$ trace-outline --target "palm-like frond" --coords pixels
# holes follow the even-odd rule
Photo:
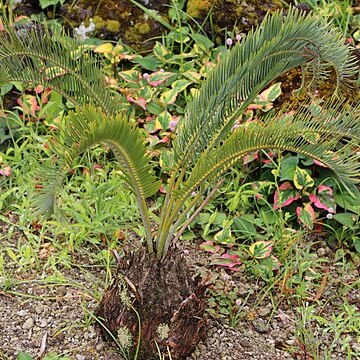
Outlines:
[[[144,138],[142,131],[135,126],[130,124],[128,118],[123,115],[108,116],[98,108],[90,106],[78,107],[76,113],[72,112],[68,115],[66,127],[62,132],[60,139],[53,144],[54,151],[58,155],[58,159],[53,168],[46,168],[41,171],[43,186],[34,204],[37,212],[47,215],[56,212],[56,205],[58,193],[62,185],[64,175],[81,153],[98,144],[105,143],[110,147],[119,163],[124,179],[136,196],[140,212],[147,232],[149,250],[152,247],[150,225],[145,200],[158,191],[160,183],[155,177],[149,157],[146,153]]]
[[[89,103],[101,107],[103,111],[109,114],[114,114],[119,107],[113,98],[115,94],[111,94],[95,58],[91,53],[83,51],[79,42],[66,36],[58,31],[51,31],[45,26],[38,24],[31,24],[20,27],[5,25],[4,30],[0,31],[0,78],[1,82],[19,81],[34,85],[42,85],[49,87],[62,94],[76,105]]]
[[[354,61],[343,41],[339,32],[314,14],[305,16],[292,8],[285,17],[279,12],[267,16],[260,27],[256,30],[250,32],[242,42],[234,47],[213,71],[203,85],[198,97],[188,106],[184,120],[178,129],[178,135],[174,145],[175,152],[174,156],[179,168],[195,161],[202,151],[216,146],[223,137],[228,134],[234,122],[241,113],[267,84],[278,76],[292,68],[303,65],[305,70],[312,75],[313,82],[320,82],[329,77],[329,70],[335,71],[338,88],[346,83],[355,70]]]
[[[287,116],[279,115],[267,121],[265,125],[254,123],[250,124],[246,129],[240,128],[233,132],[225,142],[208,153],[204,153],[200,156],[189,177],[185,182],[183,188],[177,192],[180,202],[185,200],[191,193],[199,188],[206,182],[212,182],[217,179],[236,163],[244,157],[247,153],[263,149],[279,149],[303,154],[320,162],[332,169],[342,183],[346,186],[359,182],[360,168],[360,157],[358,152],[360,145],[359,137],[360,133],[359,118],[360,105],[350,112],[346,110],[341,111],[335,118],[333,109],[326,110],[318,116],[314,116],[310,110],[300,109],[295,116]],[[343,147],[337,148],[342,138],[346,138]]]
[[[170,194],[163,210],[164,214],[157,240],[158,252],[166,250],[174,234],[205,191],[215,183],[236,163],[240,161],[249,153],[264,149],[277,149],[300,153],[319,161],[332,170],[350,192],[359,181],[360,161],[359,149],[360,121],[359,123],[360,105],[349,110],[345,107],[340,111],[340,104],[333,101],[322,106],[321,112],[311,106],[305,106],[299,109],[295,115],[287,115],[279,114],[265,119],[263,124],[256,122],[251,123],[234,131],[228,138],[210,151],[205,151],[200,154],[194,166],[187,168],[189,175],[187,179],[183,181]],[[188,205],[184,206],[192,193],[196,194]]]

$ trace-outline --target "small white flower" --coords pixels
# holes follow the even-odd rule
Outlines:
[[[226,43],[229,47],[230,46],[233,44],[233,40],[230,38],[229,37],[226,41]]]
[[[328,213],[326,217],[328,218],[326,219],[332,219],[333,217],[332,213]]]
[[[148,79],[150,75],[148,73],[144,73],[143,76],[144,79]]]
[[[239,42],[242,38],[242,34],[237,34],[236,37],[236,41],[238,41]]]
[[[96,27],[95,26],[93,19],[90,19],[88,28],[85,26],[83,22],[82,22],[78,28],[74,28],[74,33],[75,37],[81,40],[84,40],[88,38],[87,33],[90,32],[94,31]]]
[[[334,209],[330,207],[328,210],[329,213],[335,213],[335,210]]]

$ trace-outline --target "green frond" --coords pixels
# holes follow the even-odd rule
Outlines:
[[[358,141],[359,129],[358,121],[359,107],[354,110],[357,115],[343,111],[334,120],[332,111],[325,112],[319,117],[314,117],[311,111],[300,110],[295,116],[277,116],[264,125],[253,123],[245,130],[240,128],[233,132],[229,138],[221,145],[215,148],[210,152],[200,156],[189,177],[184,184],[183,188],[177,192],[178,200],[180,202],[206,183],[215,181],[231,167],[248,153],[263,149],[280,149],[303,154],[320,162],[332,170],[345,186],[359,182],[360,168],[360,157],[359,152],[360,142]],[[342,147],[337,148],[340,140],[345,136],[349,139]],[[356,139],[352,137],[353,132]]]
[[[60,141],[55,142],[53,148],[58,157],[58,162],[55,164],[53,169],[46,169],[43,171],[44,185],[36,202],[36,207],[38,212],[48,215],[56,209],[56,200],[59,189],[61,187],[64,174],[73,165],[73,161],[82,153],[95,145],[103,143],[108,144],[118,161],[125,180],[137,197],[139,202],[143,202],[148,197],[156,193],[159,187],[159,182],[155,178],[149,156],[146,153],[144,139],[141,130],[130,124],[128,119],[124,116],[119,114],[113,117],[107,116],[100,110],[91,106],[85,106],[87,107],[77,108],[77,112],[71,112],[68,116],[66,128],[63,130]]]
[[[40,215],[47,219],[54,214],[57,216],[59,215],[58,203],[58,199],[59,193],[63,185],[63,181],[66,174],[66,169],[67,169],[62,161],[58,160],[58,162],[51,165],[43,165],[39,172],[37,181],[40,188],[32,202],[33,209],[36,216]]]
[[[42,85],[49,87],[62,94],[76,105],[80,105],[89,103],[99,107],[108,114],[114,114],[118,108],[117,104],[106,83],[104,76],[99,67],[96,58],[89,52],[84,52],[79,42],[66,36],[62,33],[48,29],[45,25],[33,23],[20,26],[5,25],[4,30],[0,31],[0,81],[19,81],[34,85]]]
[[[234,122],[259,93],[263,89],[274,79],[285,72],[302,64],[304,70],[312,75],[314,84],[329,77],[329,72],[333,71],[336,75],[336,80],[338,88],[350,82],[349,78],[355,71],[355,61],[341,37],[340,33],[315,15],[306,15],[291,8],[286,17],[280,12],[267,16],[262,24],[258,29],[251,31],[241,43],[234,46],[214,69],[202,86],[198,96],[188,105],[184,120],[178,128],[178,135],[174,144],[174,158],[179,167],[183,167],[190,163],[194,163],[203,150],[215,147],[230,131]]]

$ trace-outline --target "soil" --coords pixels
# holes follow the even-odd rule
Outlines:
[[[41,271],[19,272],[16,265],[5,256],[4,272],[0,279],[0,359],[16,359],[18,353],[22,351],[40,359],[45,354],[53,353],[77,360],[97,359],[116,360],[123,359],[118,350],[111,344],[103,340],[98,327],[89,314],[95,310],[104,292],[106,273],[104,268],[92,266],[85,270],[86,259],[82,258],[70,268],[65,268],[54,271],[40,266]],[[181,250],[194,272],[209,272],[214,276],[239,289],[239,297],[236,303],[242,303],[247,316],[240,319],[231,327],[222,320],[207,316],[206,335],[188,359],[213,360],[271,359],[275,360],[296,359],[312,359],[297,338],[295,331],[296,322],[294,309],[285,301],[281,301],[275,311],[269,298],[265,297],[259,306],[254,306],[265,284],[257,282],[243,271],[227,273],[219,268],[209,266],[209,255],[199,249],[198,244],[188,244]],[[356,270],[341,277],[336,273],[335,268],[330,266],[331,275],[335,281],[323,293],[323,297],[328,298],[337,293],[336,285],[345,282],[350,284],[360,276]],[[26,236],[15,227],[0,221],[0,235],[12,231],[11,244],[1,236],[0,243],[2,250],[8,246],[25,242]],[[360,306],[360,293],[354,288],[345,295],[350,303]],[[333,301],[323,310],[330,315],[338,311],[337,301]],[[345,359],[347,354],[341,353],[340,345],[335,348],[333,359]],[[320,339],[325,350],[331,340],[331,335],[324,333]],[[318,248],[318,253],[322,256],[331,250],[327,248]],[[360,351],[359,346],[353,337],[352,349]],[[10,214],[11,221],[17,221],[16,217]],[[273,300],[277,301],[275,291]]]

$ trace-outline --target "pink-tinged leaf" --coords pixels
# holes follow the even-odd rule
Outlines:
[[[20,21],[24,19],[29,19],[29,17],[24,15],[19,15],[21,16],[17,16],[14,20],[15,23]]]
[[[127,99],[128,101],[133,103],[139,106],[143,109],[146,110],[146,107],[147,103],[145,99],[143,98],[134,99],[134,98],[129,95],[128,94]]]
[[[313,207],[309,204],[305,204],[303,208],[302,207],[298,207],[296,208],[296,212],[299,222],[303,224],[306,228],[312,229],[314,225],[315,217],[315,213]]]
[[[3,23],[0,17],[0,31],[3,31],[4,29]]]
[[[272,262],[273,266],[272,270],[276,270],[280,268],[280,267],[284,265],[278,260],[278,258],[273,255],[271,255]]]
[[[256,104],[252,104],[248,106],[247,109],[249,110],[253,110],[262,109],[263,105]]]
[[[324,164],[314,159],[313,162],[314,160],[314,164],[315,164],[322,167],[326,168],[328,167]]]
[[[43,91],[42,95],[41,93],[41,101],[43,105],[47,103],[49,100],[51,93],[51,88],[46,88]]]
[[[11,167],[10,166],[6,166],[0,169],[0,175],[2,175],[8,177],[11,175],[12,171]]]
[[[333,191],[331,187],[324,185],[320,185],[318,188],[318,194],[329,194],[327,195],[331,196],[333,195]]]
[[[93,166],[93,170],[99,170],[103,169],[103,166],[100,164],[96,164]]]
[[[35,91],[38,95],[39,94],[43,92],[44,90],[44,86],[42,85],[38,85],[37,87],[36,85]]]
[[[36,115],[36,111],[41,109],[40,108],[38,105],[36,97],[32,95],[26,94],[28,95],[24,95],[23,98],[19,98],[17,101],[20,106],[21,106],[22,110],[24,113],[35,117]]]
[[[321,184],[317,190],[317,195],[313,194],[309,195],[309,199],[317,208],[326,210],[331,213],[335,213],[336,204],[334,199],[333,196],[333,189],[328,186],[322,185]]]
[[[163,137],[160,141],[162,143],[169,143],[171,139],[171,136],[167,135]]]
[[[257,259],[262,259],[270,256],[273,246],[273,242],[269,241],[258,241],[254,243],[249,247],[249,251],[251,255],[251,256]]]
[[[119,73],[119,76],[125,81],[129,83],[133,83],[134,84],[138,83],[141,78],[141,75],[139,71],[135,70],[127,70]]]
[[[146,80],[149,84],[150,85],[155,87],[160,85],[172,76],[175,74],[171,73],[172,72],[157,71],[146,77]]]
[[[235,254],[229,255],[231,254],[226,253],[215,258],[211,261],[210,265],[221,266],[233,271],[239,271],[236,267],[237,265],[241,265],[241,261],[240,260],[239,255]]]
[[[212,253],[212,254],[221,253],[221,249],[219,245],[214,245],[213,241],[209,240],[201,244],[200,245],[199,247],[205,251]]]
[[[290,182],[284,182],[284,183],[280,185],[278,190],[275,191],[274,196],[274,203],[273,208],[276,209],[287,206],[288,205],[300,198],[300,194],[293,188]]]
[[[120,54],[119,57],[119,59],[132,60],[136,58],[136,55],[122,54]]]
[[[245,165],[253,161],[258,159],[259,158],[258,151],[256,151],[256,152],[245,155],[242,160],[243,161],[243,165]]]

